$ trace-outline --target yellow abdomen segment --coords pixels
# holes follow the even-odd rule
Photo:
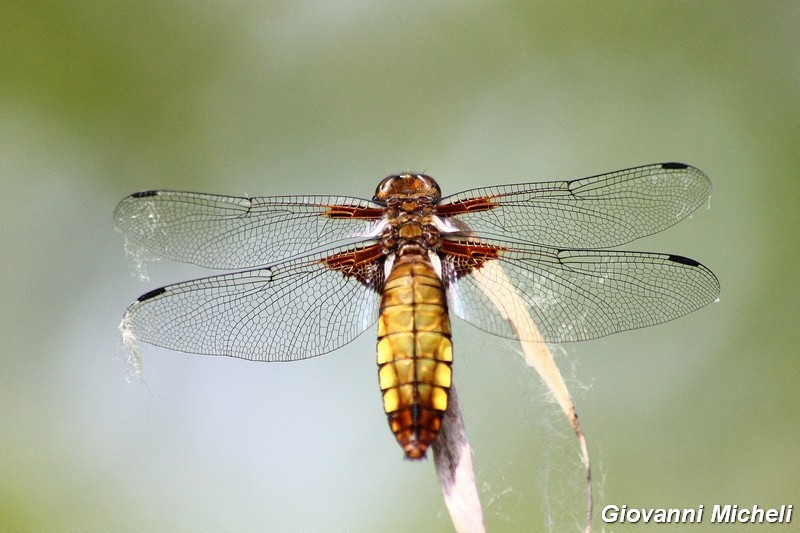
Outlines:
[[[450,325],[444,290],[440,280],[426,257],[406,254],[394,267],[385,283],[378,326],[378,340],[377,351],[380,386],[383,394],[384,408],[395,436],[409,458],[416,459],[423,457],[428,446],[435,440],[441,425],[441,421],[448,404],[448,395],[451,384],[452,345],[450,338]]]

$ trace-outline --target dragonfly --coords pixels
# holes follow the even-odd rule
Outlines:
[[[438,183],[428,175],[410,172],[388,176],[380,182],[371,200],[338,195],[242,197],[161,190],[138,191],[121,201],[115,211],[116,227],[140,253],[230,272],[160,287],[141,296],[125,311],[122,329],[136,340],[177,351],[269,362],[297,361],[326,354],[344,346],[377,323],[378,380],[390,428],[408,459],[422,459],[440,431],[452,384],[453,345],[450,320],[451,314],[490,334],[510,339],[554,343],[582,341],[674,320],[717,300],[721,286],[713,273],[697,261],[680,255],[610,249],[661,231],[687,217],[711,197],[711,181],[701,170],[682,163],[659,163],[567,181],[540,182],[478,188],[443,197]],[[513,326],[527,316],[537,325],[534,333]],[[493,294],[514,293],[515,299],[493,298]]]

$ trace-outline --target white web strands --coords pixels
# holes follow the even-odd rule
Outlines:
[[[526,363],[536,370],[565,414],[578,440],[585,473],[587,502],[585,531],[590,533],[593,501],[590,460],[586,440],[572,400],[563,378],[546,343],[544,343],[536,325],[528,314],[518,311],[527,308],[497,261],[488,261],[471,273],[485,294],[520,338],[539,339],[539,342],[520,341]],[[456,530],[460,533],[477,533],[486,531],[471,462],[471,449],[468,442],[456,394],[453,389],[451,404],[445,417],[441,433],[433,446],[436,466],[447,507]]]
[[[119,326],[119,330],[121,334],[123,344],[123,348],[126,355],[126,363],[125,363],[127,378],[129,383],[135,379],[142,379],[143,375],[142,370],[142,355],[139,343],[131,329],[128,323],[128,316],[127,312]]]

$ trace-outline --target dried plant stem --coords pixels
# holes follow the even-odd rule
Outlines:
[[[508,322],[519,339],[528,339],[532,341],[520,341],[527,364],[535,369],[547,386],[562,409],[575,433],[579,443],[586,480],[587,506],[585,532],[590,533],[593,507],[590,458],[585,437],[568,389],[547,345],[543,340],[532,318],[527,313],[519,312],[526,308],[513,285],[497,262],[490,261],[472,273],[484,293]]]
[[[464,423],[455,386],[451,387],[448,409],[445,414],[440,432],[433,444],[434,462],[448,511],[456,531],[460,533],[482,533],[486,531],[471,459],[471,449],[466,434]]]

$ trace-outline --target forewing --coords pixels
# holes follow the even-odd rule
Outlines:
[[[617,246],[668,228],[687,216],[709,200],[712,185],[707,176],[696,168],[678,162],[643,166],[570,181],[559,181],[481,188],[466,191],[443,199],[436,208],[440,216],[450,217],[462,233],[513,239],[562,248],[603,248]]]
[[[443,260],[448,289],[448,301],[451,312],[482,330],[500,336],[530,341],[561,342],[580,341],[600,337],[621,331],[650,326],[680,317],[713,302],[719,296],[719,283],[711,271],[694,260],[674,255],[641,252],[576,250],[493,242],[491,246],[465,247],[460,252],[457,245],[450,245],[451,252]],[[541,336],[516,331],[504,316],[513,317],[518,324],[525,321],[525,313],[531,317]],[[486,268],[488,261],[496,262],[501,271]]]
[[[217,269],[235,269],[262,266],[287,258],[311,252],[324,246],[363,241],[376,226],[383,212],[380,205],[356,198],[324,196],[295,196],[248,198],[170,191],[146,191],[126,197],[115,209],[116,228],[122,232],[137,252],[147,257],[161,257]]]
[[[211,277],[171,285],[146,293],[129,307],[123,320],[123,329],[136,340],[175,350],[200,354],[221,355],[260,361],[293,361],[327,353],[351,341],[376,321],[379,303],[378,291],[383,282],[381,247],[342,248],[330,254],[320,254],[263,268]]]

